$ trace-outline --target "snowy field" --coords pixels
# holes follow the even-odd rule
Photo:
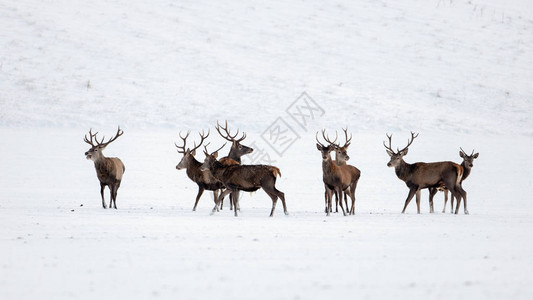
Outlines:
[[[533,299],[533,203],[530,199],[533,135],[533,5],[528,1],[339,1],[330,3],[322,1],[35,1],[0,1],[0,267],[0,299],[318,299],[340,297],[368,299]],[[257,149],[244,163],[265,162],[266,154],[283,172],[276,186],[285,193],[290,216],[285,216],[279,202],[273,218],[268,218],[272,201],[263,191],[242,194],[239,218],[226,208],[211,217],[212,195],[205,191],[196,212],[192,212],[197,186],[175,167],[181,158],[174,145],[180,130],[192,130],[211,129],[211,149],[224,143],[214,129],[217,120],[228,120],[232,128],[247,132],[245,143]],[[404,215],[400,213],[409,190],[386,165],[389,159],[382,144],[386,133],[393,133],[393,147],[405,147],[410,131],[420,132],[405,158],[406,162],[452,160],[460,163],[459,148],[481,153],[463,186],[467,192],[470,215],[442,213],[443,194],[436,194],[436,213],[430,215],[427,190],[422,192],[422,214],[417,215],[414,199]],[[349,162],[361,169],[355,216],[325,215],[320,152],[316,150],[314,132],[326,127],[331,133],[347,125],[353,136]],[[110,137],[120,124],[125,134],[104,151],[107,156],[120,156],[126,167],[115,210],[102,210],[95,169],[83,154],[90,147],[82,141],[90,127]],[[293,143],[287,146],[269,140],[269,129],[288,124]],[[301,104],[312,103],[313,116]],[[294,113],[302,107],[304,116]]]

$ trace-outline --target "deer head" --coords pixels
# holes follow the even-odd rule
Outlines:
[[[390,160],[387,164],[388,167],[396,167],[400,164],[403,159],[403,155],[404,157],[408,152],[408,147],[413,143],[414,139],[419,135],[412,132],[411,133],[411,138],[408,142],[407,146],[400,150],[399,151],[398,147],[396,153],[392,148],[391,143],[392,133],[389,137],[388,133],[387,136],[389,141],[389,145],[387,146],[384,141],[384,144],[385,148],[391,159]]]
[[[200,168],[201,171],[206,171],[212,169],[215,164],[216,162],[217,164],[218,151],[220,151],[226,144],[225,142],[221,147],[210,154],[207,149],[208,144],[204,146],[204,153],[206,157],[203,163]]]
[[[342,147],[338,144],[337,143],[335,148],[336,156],[336,160],[339,162],[345,162],[349,160],[350,158],[348,154],[347,153],[348,147],[349,147],[351,143],[352,136],[350,133],[350,138],[348,138],[347,129],[343,129],[345,136],[345,143]]]
[[[461,158],[463,158],[465,166],[472,168],[474,159],[478,158],[479,154],[480,153],[475,153],[474,155],[474,149],[471,154],[472,155],[467,155],[465,151],[461,148],[459,154]]]
[[[221,127],[217,120],[216,128],[218,132],[223,138],[232,143],[229,154],[228,156],[233,159],[240,163],[240,159],[242,156],[253,152],[253,148],[242,145],[241,142],[246,138],[246,134],[242,132],[242,136],[239,139],[235,138],[239,135],[239,130],[232,136],[228,128],[228,123],[226,119],[225,123],[225,127]]]
[[[335,143],[338,137],[336,131],[336,137],[334,141],[330,140],[329,136],[326,136],[325,129],[322,130],[322,135],[325,141],[329,143],[330,144],[326,146],[319,141],[318,137],[318,133],[317,131],[316,136],[317,143],[316,145],[318,150],[321,152],[323,161],[326,161],[331,159],[331,157],[330,153],[336,149],[336,147]]]
[[[110,143],[114,141],[123,134],[123,130],[122,132],[119,126],[117,132],[114,137],[110,139],[106,142],[104,142],[105,136],[99,142],[96,136],[97,136],[98,132],[92,134],[92,129],[89,130],[90,139],[87,138],[87,135],[85,135],[84,141],[92,147],[85,153],[87,160],[98,161],[104,157],[102,152]]]
[[[177,148],[177,152],[183,154],[183,157],[179,163],[176,167],[177,170],[186,169],[189,165],[192,160],[193,160],[197,149],[201,146],[205,139],[209,136],[210,132],[209,130],[206,136],[205,132],[202,129],[202,133],[199,133],[201,139],[198,145],[197,146],[195,141],[194,146],[192,149],[186,148],[186,140],[190,134],[189,130],[184,138],[181,133],[180,131],[179,135],[180,137],[183,141],[183,146],[180,146],[176,144],[175,145]]]

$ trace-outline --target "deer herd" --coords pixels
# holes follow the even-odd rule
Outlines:
[[[223,208],[223,199],[227,196],[235,216],[238,216],[240,191],[254,192],[262,188],[272,200],[271,218],[274,214],[277,200],[281,199],[284,213],[288,215],[284,193],[275,188],[276,179],[282,175],[280,169],[270,165],[247,165],[241,163],[241,157],[253,152],[252,148],[241,143],[246,137],[245,132],[239,137],[239,130],[232,135],[226,120],[224,127],[217,122],[216,129],[220,136],[230,143],[230,150],[227,156],[218,159],[218,153],[227,143],[211,153],[208,149],[209,143],[204,143],[211,131],[199,133],[200,142],[187,146],[190,130],[183,136],[180,131],[179,137],[182,141],[182,145],[175,144],[178,153],[183,155],[175,169],[180,170],[185,169],[188,177],[199,186],[192,211],[196,210],[199,200],[205,190],[213,191],[214,204],[211,215]],[[388,144],[384,141],[383,145],[390,158],[387,167],[394,167],[397,177],[405,183],[409,190],[402,213],[416,194],[417,213],[420,213],[421,190],[427,188],[429,192],[430,213],[434,213],[433,199],[438,190],[445,193],[444,214],[448,200],[448,192],[451,193],[451,209],[453,214],[454,199],[456,200],[455,215],[459,212],[461,200],[464,204],[464,213],[468,215],[467,202],[467,194],[461,184],[470,174],[474,161],[480,154],[473,151],[469,156],[461,147],[459,154],[464,161],[460,164],[449,161],[427,163],[419,162],[411,164],[404,161],[403,157],[408,153],[408,148],[419,135],[411,132],[411,137],[405,147],[396,151],[392,150],[392,135],[387,134]],[[339,136],[335,131],[335,139],[331,140],[325,129],[320,133],[324,142],[320,141],[318,131],[316,135],[316,146],[322,157],[322,178],[324,185],[325,212],[328,217],[333,210],[332,205],[333,196],[335,196],[335,212],[338,212],[339,203],[344,215],[355,215],[355,192],[361,173],[359,169],[347,163],[350,158],[347,151],[352,139],[352,135],[348,136],[348,129],[343,129],[345,141],[343,145],[337,142]],[[105,157],[102,151],[124,133],[119,126],[115,136],[106,141],[104,136],[98,141],[97,133],[92,134],[92,128],[83,140],[92,147],[85,153],[86,158],[93,161],[99,182],[103,208],[107,208],[104,196],[104,188],[108,186],[110,193],[109,208],[117,208],[116,202],[117,194],[125,169],[124,165],[119,158]],[[202,163],[195,158],[196,152],[202,145],[205,158]],[[335,159],[332,158],[331,152],[335,152]],[[352,205],[348,206],[348,195]]]

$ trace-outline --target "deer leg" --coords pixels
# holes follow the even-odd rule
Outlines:
[[[463,189],[461,185],[459,185],[458,188],[460,194],[463,199],[464,203],[464,214],[469,214],[469,212],[467,208],[467,194],[465,190]]]
[[[452,198],[453,196],[456,200],[455,214],[458,214],[461,201],[462,196],[461,198],[460,192],[459,194],[455,189],[453,193],[452,191]]]
[[[446,190],[442,191],[444,192],[444,201],[445,201],[442,213],[445,213],[446,211],[446,207],[448,200],[448,191]],[[453,212],[453,208],[452,206],[452,210]],[[453,204],[452,205],[453,207]]]
[[[199,200],[205,189],[203,186],[202,188],[199,184],[199,188],[198,193],[196,197],[195,202],[193,209],[193,211],[197,211],[196,210]],[[216,199],[215,202],[216,204]]]
[[[119,185],[117,185],[114,190],[114,194],[113,198],[114,208],[117,209],[116,202],[118,191]]]
[[[421,191],[422,190],[417,190],[416,193],[416,199],[417,209],[417,213],[419,214],[421,213],[420,208]]]
[[[325,211],[327,216],[330,216],[330,214],[332,211],[332,202],[333,192],[331,189],[327,188],[326,191],[326,211]]]
[[[278,197],[273,191],[274,190],[268,189],[270,188],[265,189],[263,188],[267,194],[271,197],[272,201],[272,207],[270,215],[270,217],[273,217],[277,201]]]
[[[325,204],[325,208],[324,212],[327,213],[328,213],[328,196],[327,187],[325,187],[324,196]]]
[[[230,189],[227,189],[223,191],[219,196],[216,203],[215,204],[214,208],[212,210],[211,215],[213,215],[217,210],[218,212],[218,207],[221,200],[223,198],[228,195],[228,194],[232,192]]]
[[[284,212],[285,215],[289,215],[286,204],[284,193],[278,190],[274,187],[274,192],[276,195],[276,196],[280,198],[283,206]]]
[[[114,185],[112,184],[113,185],[109,185],[110,191],[110,201],[109,208],[113,208],[113,205],[116,210],[116,204],[114,202],[115,189],[116,189]]]
[[[336,210],[335,212],[337,213],[339,212],[338,208],[339,204],[339,196],[337,191],[335,189],[334,194],[335,196]]]
[[[402,213],[405,213],[407,207],[411,200],[415,194],[417,190],[417,188],[410,188],[410,190],[407,198],[405,202],[404,209],[403,207]]]
[[[99,184],[101,185],[101,190],[100,190],[102,201],[102,205],[105,210],[107,208],[104,197],[104,192],[105,184],[101,184],[103,183]]]
[[[355,215],[355,204],[356,200],[355,195],[356,184],[358,183],[354,183],[350,188],[350,196],[352,200],[352,204],[350,212],[350,214]]]
[[[217,189],[213,191],[214,203],[216,203],[219,193],[219,189]]]
[[[430,213],[434,213],[433,200],[433,198],[437,190],[434,188],[430,188],[429,191],[429,199]]]
[[[342,198],[344,193],[343,192],[342,188],[340,187],[336,187],[336,191],[339,195],[339,200],[342,211],[344,216],[346,216],[347,215],[343,205],[343,200]]]
[[[450,208],[452,215],[454,212],[454,204],[455,196],[454,198],[453,194],[452,192],[450,201],[451,205],[451,210]],[[447,192],[448,194],[447,190],[445,195],[447,196]]]
[[[348,206],[347,193],[345,189],[344,192],[343,190],[345,205],[347,211],[348,209],[348,213],[350,214],[350,210],[348,208],[350,207]]]
[[[238,209],[237,209],[239,201],[239,191],[237,190],[230,194],[230,198],[232,198],[233,205],[234,211],[234,216],[237,217],[238,215]],[[233,197],[231,196],[232,194],[233,196]]]

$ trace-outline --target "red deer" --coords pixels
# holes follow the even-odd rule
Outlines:
[[[252,153],[254,149],[250,147],[240,144],[246,137],[246,133],[243,132],[241,137],[239,139],[235,138],[239,135],[239,129],[233,136],[228,128],[228,123],[226,119],[225,123],[225,127],[220,126],[218,120],[216,128],[220,136],[227,140],[227,141],[231,142],[231,147],[228,156],[221,158],[220,162],[226,165],[231,165],[236,163],[241,164],[241,157],[247,154]],[[233,209],[233,202],[232,200],[233,194],[230,194],[230,210]],[[221,199],[220,204],[220,209],[222,209],[223,203],[223,199]]]
[[[352,134],[348,139],[347,129],[343,129],[345,136],[345,144],[342,146],[336,144],[335,151],[336,152],[335,159],[336,163],[343,169],[347,170],[350,175],[352,176],[353,184],[350,185],[349,188],[343,191],[344,200],[347,208],[348,207],[347,200],[347,194],[352,198],[352,206],[350,210],[350,214],[355,214],[355,191],[359,179],[361,174],[360,170],[353,166],[346,163],[350,158],[347,152],[348,148],[351,144]]]
[[[203,164],[195,159],[196,150],[201,146],[205,139],[209,136],[209,131],[206,136],[203,131],[200,135],[200,141],[197,147],[195,142],[193,149],[186,148],[186,140],[190,133],[190,131],[183,137],[180,132],[179,136],[183,141],[183,146],[174,145],[177,147],[177,152],[183,154],[183,156],[176,168],[178,170],[186,169],[187,176],[198,185],[198,193],[195,200],[193,211],[196,211],[199,200],[205,190],[213,191],[214,201],[216,204],[219,191],[223,187],[222,183],[212,176],[212,174],[208,171],[201,171],[199,167]]]
[[[478,158],[479,153],[474,153],[474,149],[471,154],[472,155],[467,155],[465,151],[461,147],[459,154],[462,159],[463,157],[463,162],[460,164],[463,168],[463,177],[462,175],[461,183],[470,175],[473,164],[474,159]],[[444,186],[440,185],[435,191],[435,188],[430,189],[430,203],[432,203],[432,196],[434,196],[437,191],[443,191],[445,196],[445,200],[444,207],[442,212],[445,213],[446,211],[446,207],[448,199],[448,189]],[[454,205],[454,198],[452,194],[451,203],[451,213],[455,212],[454,211],[453,207]],[[465,213],[468,214],[468,210],[466,206],[466,200],[464,206]]]
[[[273,216],[278,197],[282,202],[285,214],[288,215],[284,194],[275,187],[276,177],[281,176],[281,172],[277,167],[266,165],[243,165],[237,164],[229,165],[225,165],[217,160],[218,152],[221,148],[209,154],[206,147],[204,151],[206,156],[205,160],[200,170],[210,170],[213,176],[223,183],[226,189],[219,197],[219,201],[226,195],[230,193],[234,195],[233,199],[234,215],[238,217],[238,191],[245,191],[252,192],[262,188],[272,198],[272,207],[270,217]],[[213,209],[212,214],[217,210],[218,202]]]
[[[355,213],[355,194],[354,194],[357,181],[359,178],[358,174],[354,174],[351,170],[338,165],[331,159],[331,151],[335,150],[337,146],[335,142],[337,138],[333,141],[326,137],[325,130],[322,130],[322,134],[325,141],[329,143],[328,147],[324,145],[318,140],[318,132],[316,133],[317,149],[321,152],[322,156],[323,181],[326,189],[326,203],[327,201],[326,214],[329,216],[332,209],[332,197],[333,193],[338,194],[340,205],[344,215],[347,215],[344,209],[342,198],[343,193],[346,189],[352,199],[353,213],[351,208],[348,213],[352,214]]]
[[[123,131],[122,132],[119,126],[116,135],[105,143],[104,141],[105,137],[102,137],[101,141],[98,141],[96,135],[99,133],[92,134],[92,129],[89,131],[90,139],[85,135],[84,141],[92,146],[85,154],[86,158],[93,161],[96,169],[97,176],[100,182],[101,190],[100,190],[102,201],[102,205],[105,210],[107,208],[104,197],[104,190],[105,186],[108,186],[110,190],[110,199],[109,208],[113,207],[117,210],[116,201],[117,194],[125,169],[124,165],[120,159],[115,157],[105,157],[102,151],[112,142],[122,135]]]
[[[404,213],[409,203],[416,193],[417,212],[420,214],[420,189],[438,187],[442,184],[451,191],[452,194],[458,199],[464,198],[466,202],[466,194],[461,185],[461,179],[463,175],[463,168],[459,165],[449,161],[429,163],[419,162],[412,164],[407,163],[402,159],[408,152],[408,148],[418,135],[411,132],[411,138],[408,142],[407,146],[401,150],[397,149],[396,153],[392,150],[391,141],[392,135],[387,135],[389,142],[388,146],[384,143],[386,150],[390,157],[387,167],[394,167],[397,177],[406,183],[409,191],[402,213]]]

